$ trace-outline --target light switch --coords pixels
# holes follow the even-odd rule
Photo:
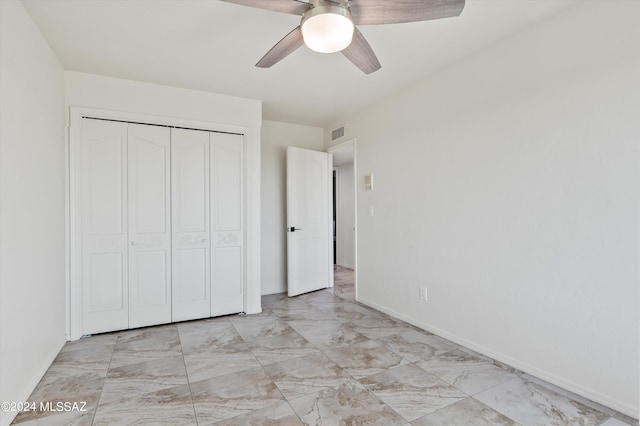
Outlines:
[[[373,189],[373,173],[370,174],[364,177],[363,183],[363,187],[364,191],[372,191]]]
[[[369,206],[368,209],[368,213],[370,217],[373,217],[374,215],[374,206]]]

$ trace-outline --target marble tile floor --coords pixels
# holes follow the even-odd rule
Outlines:
[[[293,425],[593,425],[620,426],[638,424],[636,420],[558,388],[441,338],[354,302],[353,271],[337,267],[334,288],[315,292],[291,299],[283,294],[263,296],[263,313],[257,315],[231,316],[97,335],[66,344],[29,399],[38,402],[86,402],[85,410],[71,412],[35,411],[21,412],[13,424],[26,425]]]

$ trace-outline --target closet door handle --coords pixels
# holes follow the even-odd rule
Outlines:
[[[131,246],[136,246],[136,242],[131,242]]]
[[[201,242],[202,241],[204,243],[208,242],[207,241],[207,238],[202,238]]]

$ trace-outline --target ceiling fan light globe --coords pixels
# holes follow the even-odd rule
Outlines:
[[[348,47],[351,43],[354,31],[354,26],[352,21],[349,17],[342,13],[324,12],[305,17],[301,25],[301,30],[305,44],[312,50],[322,53],[333,53],[341,51]]]

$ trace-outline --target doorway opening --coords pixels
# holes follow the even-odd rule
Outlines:
[[[337,212],[336,203],[337,201],[336,196],[337,174],[337,168],[334,166],[332,176],[332,182],[333,196],[332,194],[333,202],[332,208],[333,230],[332,234],[333,240],[333,260],[334,268],[337,263],[337,229],[336,225],[337,219]]]
[[[334,295],[353,300],[357,300],[357,233],[356,200],[357,196],[356,185],[356,140],[351,140],[331,147],[326,151],[333,156],[333,247],[333,267]]]

